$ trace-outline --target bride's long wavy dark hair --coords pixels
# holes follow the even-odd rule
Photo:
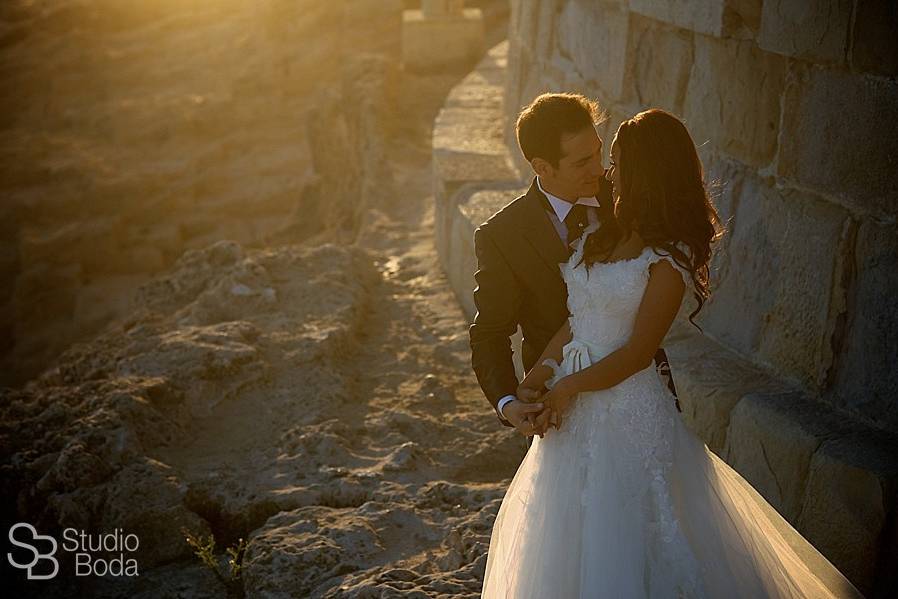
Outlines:
[[[603,226],[585,240],[582,260],[587,266],[608,260],[619,242],[626,241],[634,231],[659,255],[668,255],[691,275],[697,307],[689,316],[691,323],[709,296],[709,265],[712,244],[724,233],[718,214],[710,198],[702,164],[691,136],[681,120],[661,109],[649,109],[620,124],[616,136],[620,189],[615,190],[618,197],[612,210],[603,210]]]

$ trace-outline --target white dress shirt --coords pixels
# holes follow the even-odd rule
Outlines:
[[[547,198],[552,208],[552,211],[546,211],[547,215],[552,223],[561,240],[566,243],[567,237],[567,229],[564,220],[569,213],[574,204],[580,204],[593,207],[598,208],[600,205],[596,197],[582,197],[573,203],[562,199],[545,191],[542,187],[539,177],[536,177],[536,183],[538,188]],[[503,411],[504,406],[510,402],[517,399],[515,395],[511,394],[505,396],[500,399],[497,405],[497,410],[502,418],[505,418]],[[590,225],[595,225],[598,221],[597,210],[587,210]]]

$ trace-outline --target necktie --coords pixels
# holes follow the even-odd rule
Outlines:
[[[564,220],[565,225],[567,229],[567,243],[569,246],[582,235],[583,230],[588,224],[588,215],[587,206],[580,204],[574,204],[571,208]]]

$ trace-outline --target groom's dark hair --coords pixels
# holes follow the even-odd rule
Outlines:
[[[546,93],[539,96],[520,111],[516,124],[516,132],[518,143],[525,158],[529,162],[538,157],[544,159],[556,168],[562,156],[561,143],[563,136],[578,133],[587,127],[599,124],[606,119],[597,102],[580,94],[568,93]]]

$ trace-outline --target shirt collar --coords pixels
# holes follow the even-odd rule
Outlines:
[[[562,199],[547,192],[542,187],[538,175],[536,178],[538,189],[545,195],[559,220],[563,222],[574,204]],[[575,203],[599,208],[600,204],[595,196],[589,197],[580,197]]]

